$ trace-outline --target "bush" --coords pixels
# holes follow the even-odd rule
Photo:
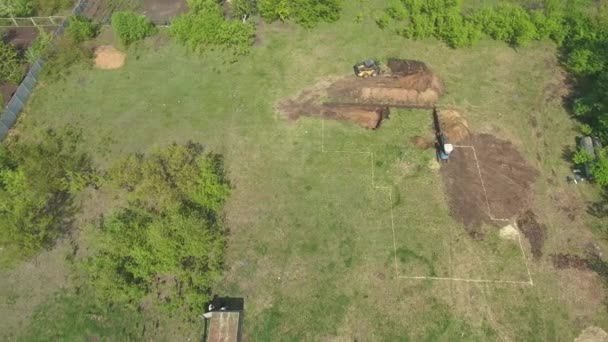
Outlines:
[[[47,57],[45,66],[43,69],[43,76],[50,78],[60,78],[70,73],[73,66],[82,65],[89,68],[92,64],[92,59],[93,55],[91,50],[79,44],[69,37],[63,36],[55,40],[55,44],[49,46],[46,53]]]
[[[593,165],[591,169],[591,173],[595,182],[602,186],[608,186],[608,158],[602,157],[597,160]]]
[[[13,45],[4,42],[0,39],[0,83],[6,82],[10,82],[17,83],[20,79],[22,75],[22,69],[18,55],[17,51]]]
[[[574,153],[573,158],[573,162],[578,165],[584,164],[593,161],[594,158],[595,157],[585,150],[581,149],[579,149]]]
[[[23,17],[28,16],[32,14],[33,8],[30,0],[0,0],[0,16],[5,17]]]
[[[36,143],[28,143],[14,142],[0,146],[0,245],[11,247],[24,256],[29,256],[43,248],[51,245],[68,227],[68,219],[73,213],[71,205],[76,187],[72,186],[75,178],[88,179],[95,173],[89,156],[78,151],[81,140],[80,133],[68,128],[61,131],[46,131]]]
[[[98,34],[99,26],[93,23],[91,19],[88,18],[81,15],[77,15],[69,18],[67,31],[69,35],[75,42],[79,43],[94,38]]]
[[[268,22],[279,20],[284,21],[291,18],[301,25],[310,28],[321,22],[333,22],[339,19],[342,6],[342,0],[293,0],[289,1],[285,0],[259,0],[257,4],[259,15]]]
[[[154,296],[159,304],[171,308],[182,307],[198,313],[209,299],[210,288],[221,274],[225,242],[220,215],[221,208],[229,193],[229,187],[224,177],[221,156],[204,153],[202,146],[195,144],[173,145],[154,151],[150,155],[134,154],[117,164],[109,173],[116,184],[129,191],[129,204],[100,225],[99,230],[95,232],[92,245],[94,252],[84,265],[91,273],[91,282],[101,293],[105,301],[131,303],[135,304],[149,293],[161,291],[163,296]]]
[[[231,50],[236,55],[240,55],[247,54],[255,36],[255,28],[251,24],[238,21],[226,20],[218,4],[213,2],[207,2],[207,7],[202,7],[198,6],[199,10],[188,13],[175,19],[171,27],[171,32],[178,42],[192,51],[201,52],[217,47]]]
[[[56,14],[60,11],[64,9],[70,9],[74,4],[74,0],[31,0],[34,11],[37,15],[43,16],[47,16]]]
[[[31,47],[26,50],[25,56],[27,61],[30,63],[34,63],[44,54],[48,47],[52,39],[52,34],[47,32],[43,29],[39,29],[38,35],[36,39],[33,43]]]
[[[121,43],[127,46],[135,42],[153,34],[157,31],[154,26],[146,17],[130,11],[122,11],[120,12],[115,12],[111,18],[111,24],[114,31]]]

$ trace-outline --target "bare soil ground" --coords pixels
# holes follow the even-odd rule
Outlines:
[[[359,103],[389,106],[406,107],[431,108],[436,104],[440,97],[444,92],[444,87],[443,83],[437,76],[430,72],[422,72],[407,76],[391,75],[367,78],[359,78],[355,76],[344,78],[333,83],[327,90],[328,95],[332,100],[332,102],[349,103]]]
[[[528,210],[518,217],[517,221],[517,225],[524,235],[528,240],[531,246],[531,251],[534,258],[539,259],[542,255],[542,248],[544,244],[546,237],[546,226],[543,224],[538,222],[538,218],[536,214],[530,210]]]
[[[95,67],[99,69],[117,69],[123,66],[125,62],[126,58],[126,54],[118,50],[112,46],[104,45],[96,48],[95,51]]]
[[[379,127],[382,120],[388,117],[388,107],[409,107],[432,108],[444,92],[444,84],[437,76],[430,72],[422,62],[414,61],[391,59],[388,64],[393,68],[393,73],[377,77],[363,78],[352,76],[331,80],[323,80],[303,91],[297,97],[281,101],[278,106],[279,111],[285,114],[289,119],[296,120],[301,116],[322,117],[353,122],[363,127],[373,129]]]
[[[459,143],[469,136],[471,132],[469,129],[468,122],[464,119],[460,113],[454,110],[448,109],[439,109],[438,114],[443,133],[445,134],[448,139],[449,143]]]
[[[392,74],[397,75],[405,76],[414,74],[419,73],[429,72],[429,70],[425,63],[420,61],[410,60],[406,60],[393,58],[389,58],[387,64]]]
[[[559,254],[551,254],[551,260],[555,268],[560,269],[568,269],[572,268],[580,270],[590,270],[590,261],[587,259],[577,255],[559,253]]]
[[[156,23],[169,23],[170,19],[187,11],[188,9],[187,2],[184,0],[143,0],[142,13]]]
[[[13,84],[1,84],[0,87],[0,94],[1,94],[4,101],[1,105],[3,106],[7,105],[17,88],[17,86]]]
[[[20,52],[23,52],[29,48],[33,43],[37,37],[39,33],[38,29],[35,27],[23,27],[21,28],[13,28],[7,29],[4,33],[4,40],[9,43],[13,44]]]
[[[463,223],[469,233],[473,236],[479,238],[481,233],[480,229],[483,223],[494,223],[490,217],[505,219],[511,218],[519,214],[526,207],[531,195],[531,186],[539,173],[530,167],[521,155],[510,142],[498,139],[492,135],[481,134],[471,135],[462,141],[460,145],[473,146],[475,150],[471,148],[457,148],[452,154],[450,161],[442,166],[441,171],[446,188],[451,215],[458,221]],[[484,184],[487,194],[487,201],[484,193]]]

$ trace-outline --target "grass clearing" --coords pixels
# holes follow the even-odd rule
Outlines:
[[[354,19],[363,7],[383,8],[383,1],[349,2],[341,21],[308,31],[290,24],[266,24],[252,54],[233,63],[219,51],[201,57],[190,55],[172,43],[154,39],[142,47],[131,49],[122,69],[77,71],[60,81],[40,85],[17,129],[26,136],[40,127],[60,127],[69,123],[83,128],[86,141],[85,147],[104,167],[122,155],[173,142],[196,141],[226,156],[227,169],[235,188],[225,211],[230,234],[226,274],[216,293],[246,298],[245,335],[254,340],[316,340],[339,339],[378,340],[570,340],[591,324],[608,329],[608,319],[602,304],[587,295],[576,301],[573,296],[599,282],[594,276],[579,285],[544,259],[529,263],[536,286],[399,279],[398,274],[528,281],[527,272],[518,244],[498,238],[498,229],[486,226],[487,239],[474,242],[449,215],[441,178],[430,166],[435,153],[417,150],[410,141],[412,136],[428,134],[431,129],[431,113],[418,110],[396,110],[378,131],[367,131],[353,125],[307,118],[290,123],[274,110],[275,103],[326,77],[351,73],[352,63],[367,58],[401,57],[423,60],[445,81],[448,92],[440,104],[460,110],[474,130],[512,141],[532,165],[540,171],[533,208],[549,228],[544,254],[582,249],[594,237],[585,226],[594,219],[584,213],[584,202],[597,196],[588,186],[571,187],[561,180],[569,166],[562,158],[563,147],[575,136],[574,125],[557,100],[549,100],[548,86],[560,79],[554,44],[543,42],[515,50],[499,42],[484,41],[472,49],[452,50],[435,41],[411,42],[378,29],[370,16],[359,23]],[[197,336],[196,317],[189,317],[195,322],[181,330],[164,323],[147,331],[152,335],[179,337]],[[73,312],[73,303],[64,297],[55,303],[47,293],[50,305],[38,307],[38,318]],[[66,340],[84,330],[111,338],[114,334],[84,319]],[[43,319],[36,319],[31,326],[42,325],[34,331],[51,339],[62,326],[44,328]],[[580,212],[574,221],[554,202],[567,200]],[[28,329],[26,325],[7,325],[15,337]],[[375,185],[390,187],[391,193],[372,187],[372,170]],[[24,296],[25,288],[17,289],[14,296]],[[394,240],[390,213],[394,218]]]

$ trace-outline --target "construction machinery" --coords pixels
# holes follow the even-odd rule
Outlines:
[[[379,75],[381,71],[379,65],[376,61],[372,60],[367,60],[358,63],[354,65],[354,71],[356,76],[361,77],[374,77]]]
[[[455,150],[453,145],[449,143],[448,138],[444,134],[442,130],[438,112],[435,107],[433,110],[433,117],[435,129],[436,137],[437,141],[436,142],[436,146],[437,156],[438,160],[445,162],[449,161],[450,154]]]

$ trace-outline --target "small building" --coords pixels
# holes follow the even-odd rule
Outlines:
[[[243,298],[216,298],[208,305],[208,311],[203,316],[206,321],[205,342],[240,342],[242,337]]]

